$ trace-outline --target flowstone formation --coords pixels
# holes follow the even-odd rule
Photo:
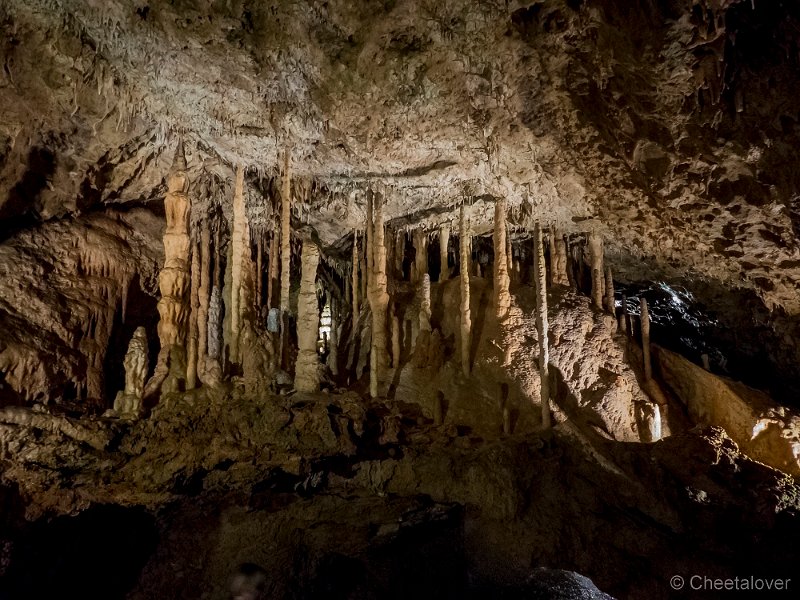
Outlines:
[[[792,3],[682,0],[625,4],[608,0],[473,2],[466,0],[217,2],[4,0],[0,5],[0,101],[5,109],[0,127],[0,597],[185,598],[371,598],[568,597],[671,598],[673,576],[754,577],[788,578],[798,563],[800,447],[800,180],[794,149],[799,146],[800,8]]]

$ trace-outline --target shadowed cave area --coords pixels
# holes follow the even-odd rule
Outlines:
[[[0,446],[0,599],[43,598],[258,600],[427,598],[656,599],[797,594],[800,526],[800,170],[796,167],[800,136],[800,3],[741,0],[331,0],[306,2],[238,0],[5,0],[0,3]]]

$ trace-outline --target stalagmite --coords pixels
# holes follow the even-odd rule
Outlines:
[[[570,285],[568,273],[568,262],[566,245],[563,234],[557,230],[553,234],[553,243],[551,247],[552,280],[553,284],[566,286]]]
[[[316,292],[316,278],[319,259],[319,250],[310,237],[306,236],[303,240],[301,258],[301,281],[298,299],[297,331],[298,341],[298,352],[295,370],[295,387],[298,392],[315,392],[319,390],[319,375],[318,368],[317,343],[319,332],[319,319],[318,304]]]
[[[239,350],[239,340],[241,332],[241,320],[242,312],[241,295],[243,276],[245,251],[249,252],[249,234],[246,213],[244,194],[244,168],[240,165],[237,167],[233,203],[233,218],[231,234],[231,304],[230,327],[230,362],[236,364],[240,363]]]
[[[549,358],[548,326],[547,305],[546,273],[541,226],[537,222],[534,233],[535,246],[534,259],[534,272],[536,292],[536,322],[539,351],[539,372],[541,384],[541,398],[542,424],[543,428],[549,428],[551,424],[550,403]]]
[[[352,286],[352,299],[353,329],[355,330],[356,322],[357,322],[360,309],[359,296],[359,261],[358,238],[358,231],[354,229],[353,238],[352,261]]]
[[[221,348],[219,332],[221,327],[222,315],[222,293],[219,286],[215,285],[212,291],[209,304],[208,329],[208,340],[207,345],[209,358],[218,361],[221,357]]]
[[[333,376],[338,376],[338,362],[339,332],[338,330],[340,318],[339,302],[335,299],[331,298],[330,303],[331,319],[329,345],[330,346],[327,362]]]
[[[204,368],[208,350],[208,328],[210,293],[211,292],[210,275],[211,238],[208,221],[206,218],[202,222],[200,245],[200,267],[198,289],[197,329],[198,339],[198,349],[197,353],[198,375],[200,382],[206,383],[204,376]]]
[[[276,308],[275,296],[278,285],[278,271],[279,259],[278,261],[279,247],[276,232],[273,230],[270,235],[269,248],[269,257],[267,291],[267,305],[269,309]]]
[[[469,261],[470,257],[470,233],[463,203],[460,209],[459,232],[460,276],[461,301],[460,306],[460,334],[462,371],[465,376],[469,376],[470,370],[471,326]]]
[[[448,250],[450,234],[450,224],[442,224],[439,229],[440,262],[440,271],[439,280],[440,282],[445,281],[450,278],[450,270],[448,264]]]
[[[281,194],[281,223],[280,232],[281,236],[280,249],[281,268],[280,275],[280,300],[279,305],[281,313],[281,328],[278,364],[283,365],[283,356],[286,348],[288,332],[287,328],[290,296],[291,278],[290,267],[291,261],[291,153],[287,148],[285,155]]]
[[[369,275],[366,263],[366,259],[363,252],[359,257],[359,266],[360,276],[359,280],[360,284],[360,297],[364,303],[368,301],[368,279]],[[367,244],[365,238],[365,253]]]
[[[173,164],[168,179],[168,189],[164,203],[165,207],[166,227],[163,239],[165,254],[165,264],[159,275],[159,284],[161,297],[157,305],[160,318],[157,328],[160,345],[158,361],[151,385],[148,385],[148,392],[152,393],[158,388],[168,375],[171,365],[177,370],[177,363],[185,361],[186,326],[189,312],[188,290],[190,276],[188,263],[190,242],[189,235],[189,222],[190,204],[188,196],[189,181],[187,176],[183,142],[179,141]],[[185,378],[185,367],[182,374]]]
[[[199,316],[199,295],[200,273],[200,250],[196,243],[192,249],[191,268],[190,302],[191,310],[189,324],[187,351],[186,378],[186,390],[194,389],[197,385],[199,332],[198,320]]]
[[[652,376],[650,352],[650,321],[647,300],[643,297],[640,298],[641,340],[642,343],[644,378],[646,382],[651,380]]]
[[[494,245],[494,305],[496,317],[501,320],[507,316],[511,301],[509,286],[508,257],[506,241],[506,198],[499,198],[495,204],[493,241]]]
[[[627,306],[627,297],[624,293],[621,298],[621,311],[619,317],[619,328],[626,336],[630,336],[629,316]]]
[[[144,327],[139,327],[135,330],[129,345],[123,363],[125,371],[125,385],[124,390],[118,393],[114,402],[114,411],[118,416],[137,417],[141,414],[144,389],[148,366],[148,348],[146,332]]]
[[[615,296],[614,292],[613,275],[611,267],[606,267],[605,272],[605,300],[606,310],[612,315],[616,316]]]
[[[424,275],[428,273],[428,239],[426,233],[421,229],[414,230],[413,243],[415,250],[415,278],[411,280],[416,283],[420,281]]]
[[[372,340],[370,356],[370,394],[375,399],[379,394],[381,384],[383,383],[388,361],[387,344],[386,336],[387,332],[387,313],[389,298],[387,291],[386,258],[386,250],[384,240],[382,197],[378,194],[368,193],[368,202],[372,208],[371,213],[372,220],[367,222],[369,246],[368,255],[371,271],[369,279],[370,286],[369,297],[373,320],[372,325]]]
[[[262,303],[263,281],[263,235],[259,232],[256,243],[255,283],[254,307],[258,310],[260,310]]]
[[[422,278],[419,288],[419,327],[420,331],[431,331],[431,326],[430,322],[431,318],[431,290],[430,275],[425,273]]]
[[[391,329],[392,345],[392,368],[397,369],[399,368],[401,360],[400,326],[400,322],[397,314],[393,314],[392,317]]]
[[[602,239],[599,234],[595,232],[591,232],[588,237],[589,252],[590,256],[591,276],[592,287],[591,292],[592,301],[595,308],[602,310],[603,306],[603,258]]]

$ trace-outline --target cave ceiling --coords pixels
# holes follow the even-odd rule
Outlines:
[[[236,0],[1,0],[3,42],[0,51],[0,210],[4,238],[31,222],[68,217],[114,205],[158,207],[177,138],[185,139],[197,211],[231,192],[234,165],[247,167],[249,209],[266,223],[270,218],[270,197],[286,151],[290,151],[299,218],[316,228],[322,240],[331,245],[365,222],[363,191],[369,187],[385,196],[388,225],[432,227],[456,216],[458,204],[470,203],[475,231],[490,231],[493,198],[508,198],[511,224],[523,232],[537,220],[575,234],[596,228],[604,233],[610,261],[622,278],[691,278],[754,291],[768,307],[800,314],[800,253],[796,239],[800,220],[800,178],[797,167],[800,9],[798,3],[760,0],[547,0],[536,2],[453,0],[311,0],[307,2]]]

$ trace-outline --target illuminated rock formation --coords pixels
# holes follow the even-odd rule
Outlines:
[[[534,232],[534,273],[536,293],[536,326],[538,335],[540,391],[542,423],[543,428],[549,428],[551,424],[550,405],[549,345],[548,336],[548,328],[546,274],[546,269],[543,246],[543,238],[540,226],[537,222]]]
[[[177,389],[186,375],[185,366],[187,323],[190,310],[188,294],[190,283],[189,260],[190,251],[189,222],[190,201],[188,196],[189,182],[182,139],[178,144],[173,164],[167,179],[168,190],[164,202],[166,221],[166,228],[163,239],[165,256],[164,266],[159,274],[160,299],[157,306],[160,317],[158,325],[160,348],[155,374],[148,384],[149,392],[155,392],[165,379],[171,377],[170,387]],[[181,374],[179,364],[183,364],[184,368]]]
[[[465,376],[469,375],[471,368],[470,354],[471,348],[471,334],[470,281],[469,267],[470,263],[470,249],[471,239],[468,221],[463,203],[460,208],[459,229],[460,285],[460,329],[461,369]]]
[[[508,256],[506,240],[507,233],[506,228],[506,201],[503,197],[495,201],[493,242],[494,246],[494,270],[493,274],[494,284],[494,305],[496,317],[501,320],[507,316],[511,301],[509,288],[510,282],[508,264]]]
[[[597,232],[593,231],[588,234],[588,245],[590,262],[591,282],[591,296],[593,305],[598,309],[603,309],[603,283],[604,279],[603,262],[603,254],[602,239]]]
[[[142,403],[148,367],[148,351],[146,331],[143,327],[138,327],[134,332],[126,353],[123,365],[125,370],[125,385],[124,390],[119,392],[115,398],[113,410],[118,416],[133,418],[140,416],[142,409]]]

